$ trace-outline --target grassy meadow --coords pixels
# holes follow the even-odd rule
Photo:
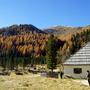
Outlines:
[[[60,79],[50,78],[42,77],[38,74],[30,74],[30,73],[26,75],[16,75],[13,73],[9,76],[0,76],[0,90],[90,90],[90,87],[74,81],[73,79]]]

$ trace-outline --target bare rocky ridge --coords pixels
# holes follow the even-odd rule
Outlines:
[[[61,26],[57,26],[45,29],[44,28],[44,32],[51,34],[56,34],[54,35],[63,34],[70,33],[79,31],[83,29],[87,29],[90,28],[89,24],[88,26],[84,27],[73,27]]]
[[[59,34],[64,34],[72,32],[75,32],[79,30],[82,30],[82,27],[69,27],[59,26],[55,26],[57,27],[53,27],[48,29],[43,30],[47,33],[54,34],[56,35]]]

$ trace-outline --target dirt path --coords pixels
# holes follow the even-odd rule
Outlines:
[[[89,86],[88,81],[86,80],[73,80],[76,82]]]

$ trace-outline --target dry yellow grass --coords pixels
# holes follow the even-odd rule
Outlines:
[[[29,75],[18,76],[14,74],[10,75],[12,76],[0,76],[0,90],[90,90],[90,87],[88,86],[83,85],[79,83],[75,82],[71,79],[61,79],[63,80],[59,79],[50,78],[40,77],[39,75],[27,74]]]

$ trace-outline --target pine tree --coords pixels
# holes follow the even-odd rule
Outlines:
[[[56,40],[55,40],[53,35],[52,34],[49,38],[49,39],[46,46],[46,60],[47,68],[52,70],[52,73],[54,68],[55,70],[57,63],[56,55],[57,53]]]

